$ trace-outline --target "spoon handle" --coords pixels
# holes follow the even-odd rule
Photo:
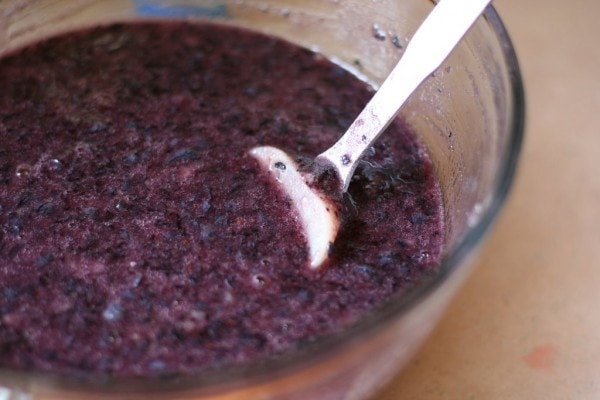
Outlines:
[[[370,101],[341,138],[330,148],[316,158],[332,164],[337,170],[341,181],[343,191],[347,190],[352,175],[362,155],[394,118],[406,100],[429,75],[434,72],[447,57],[485,8],[492,0],[440,0],[412,37],[402,57]]]

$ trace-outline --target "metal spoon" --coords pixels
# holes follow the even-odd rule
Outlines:
[[[430,74],[434,72],[447,57],[491,0],[440,0],[413,36],[402,57],[370,101],[340,139],[330,148],[315,158],[315,164],[331,168],[337,173],[340,184],[340,194],[346,191],[352,176],[361,157],[397,114],[406,100]],[[330,248],[334,241],[340,226],[340,212],[335,201],[314,187],[314,174],[300,172],[295,161],[282,150],[267,145],[251,149],[250,154],[257,159],[261,167],[273,174],[280,187],[291,200],[303,227],[308,242],[310,267],[316,270],[328,257]]]

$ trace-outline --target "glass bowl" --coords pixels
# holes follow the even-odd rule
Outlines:
[[[511,185],[523,136],[524,120],[524,95],[517,60],[508,35],[496,11],[490,6],[440,69],[427,80],[402,109],[401,114],[420,136],[428,149],[442,186],[446,222],[445,251],[439,271],[337,334],[321,338],[310,347],[250,366],[212,370],[196,376],[147,379],[102,379],[92,381],[44,374],[23,373],[7,370],[0,370],[0,394],[10,399],[131,398],[232,399],[361,399],[372,395],[395,375],[408,361],[431,330],[466,276],[483,238],[500,210]],[[324,1],[274,0],[3,0],[0,4],[0,55],[45,37],[76,28],[112,22],[160,18],[216,21],[268,33],[320,52],[374,85],[380,84],[397,61],[412,34],[434,5],[430,0]]]

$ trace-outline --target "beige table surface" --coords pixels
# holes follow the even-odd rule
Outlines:
[[[490,399],[600,399],[600,46],[600,0],[493,0],[510,33],[518,54],[525,82],[528,115],[526,138],[517,180],[508,203],[489,238],[476,268],[440,325],[413,361],[376,400],[417,399],[473,400]]]

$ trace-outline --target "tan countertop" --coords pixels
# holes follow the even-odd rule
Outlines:
[[[536,399],[600,399],[600,46],[600,1],[594,0],[494,0],[495,4],[513,39],[523,72],[527,99],[527,121],[526,138],[517,180],[508,203],[489,238],[476,268],[437,329],[413,361],[375,400],[417,399],[421,400]]]

